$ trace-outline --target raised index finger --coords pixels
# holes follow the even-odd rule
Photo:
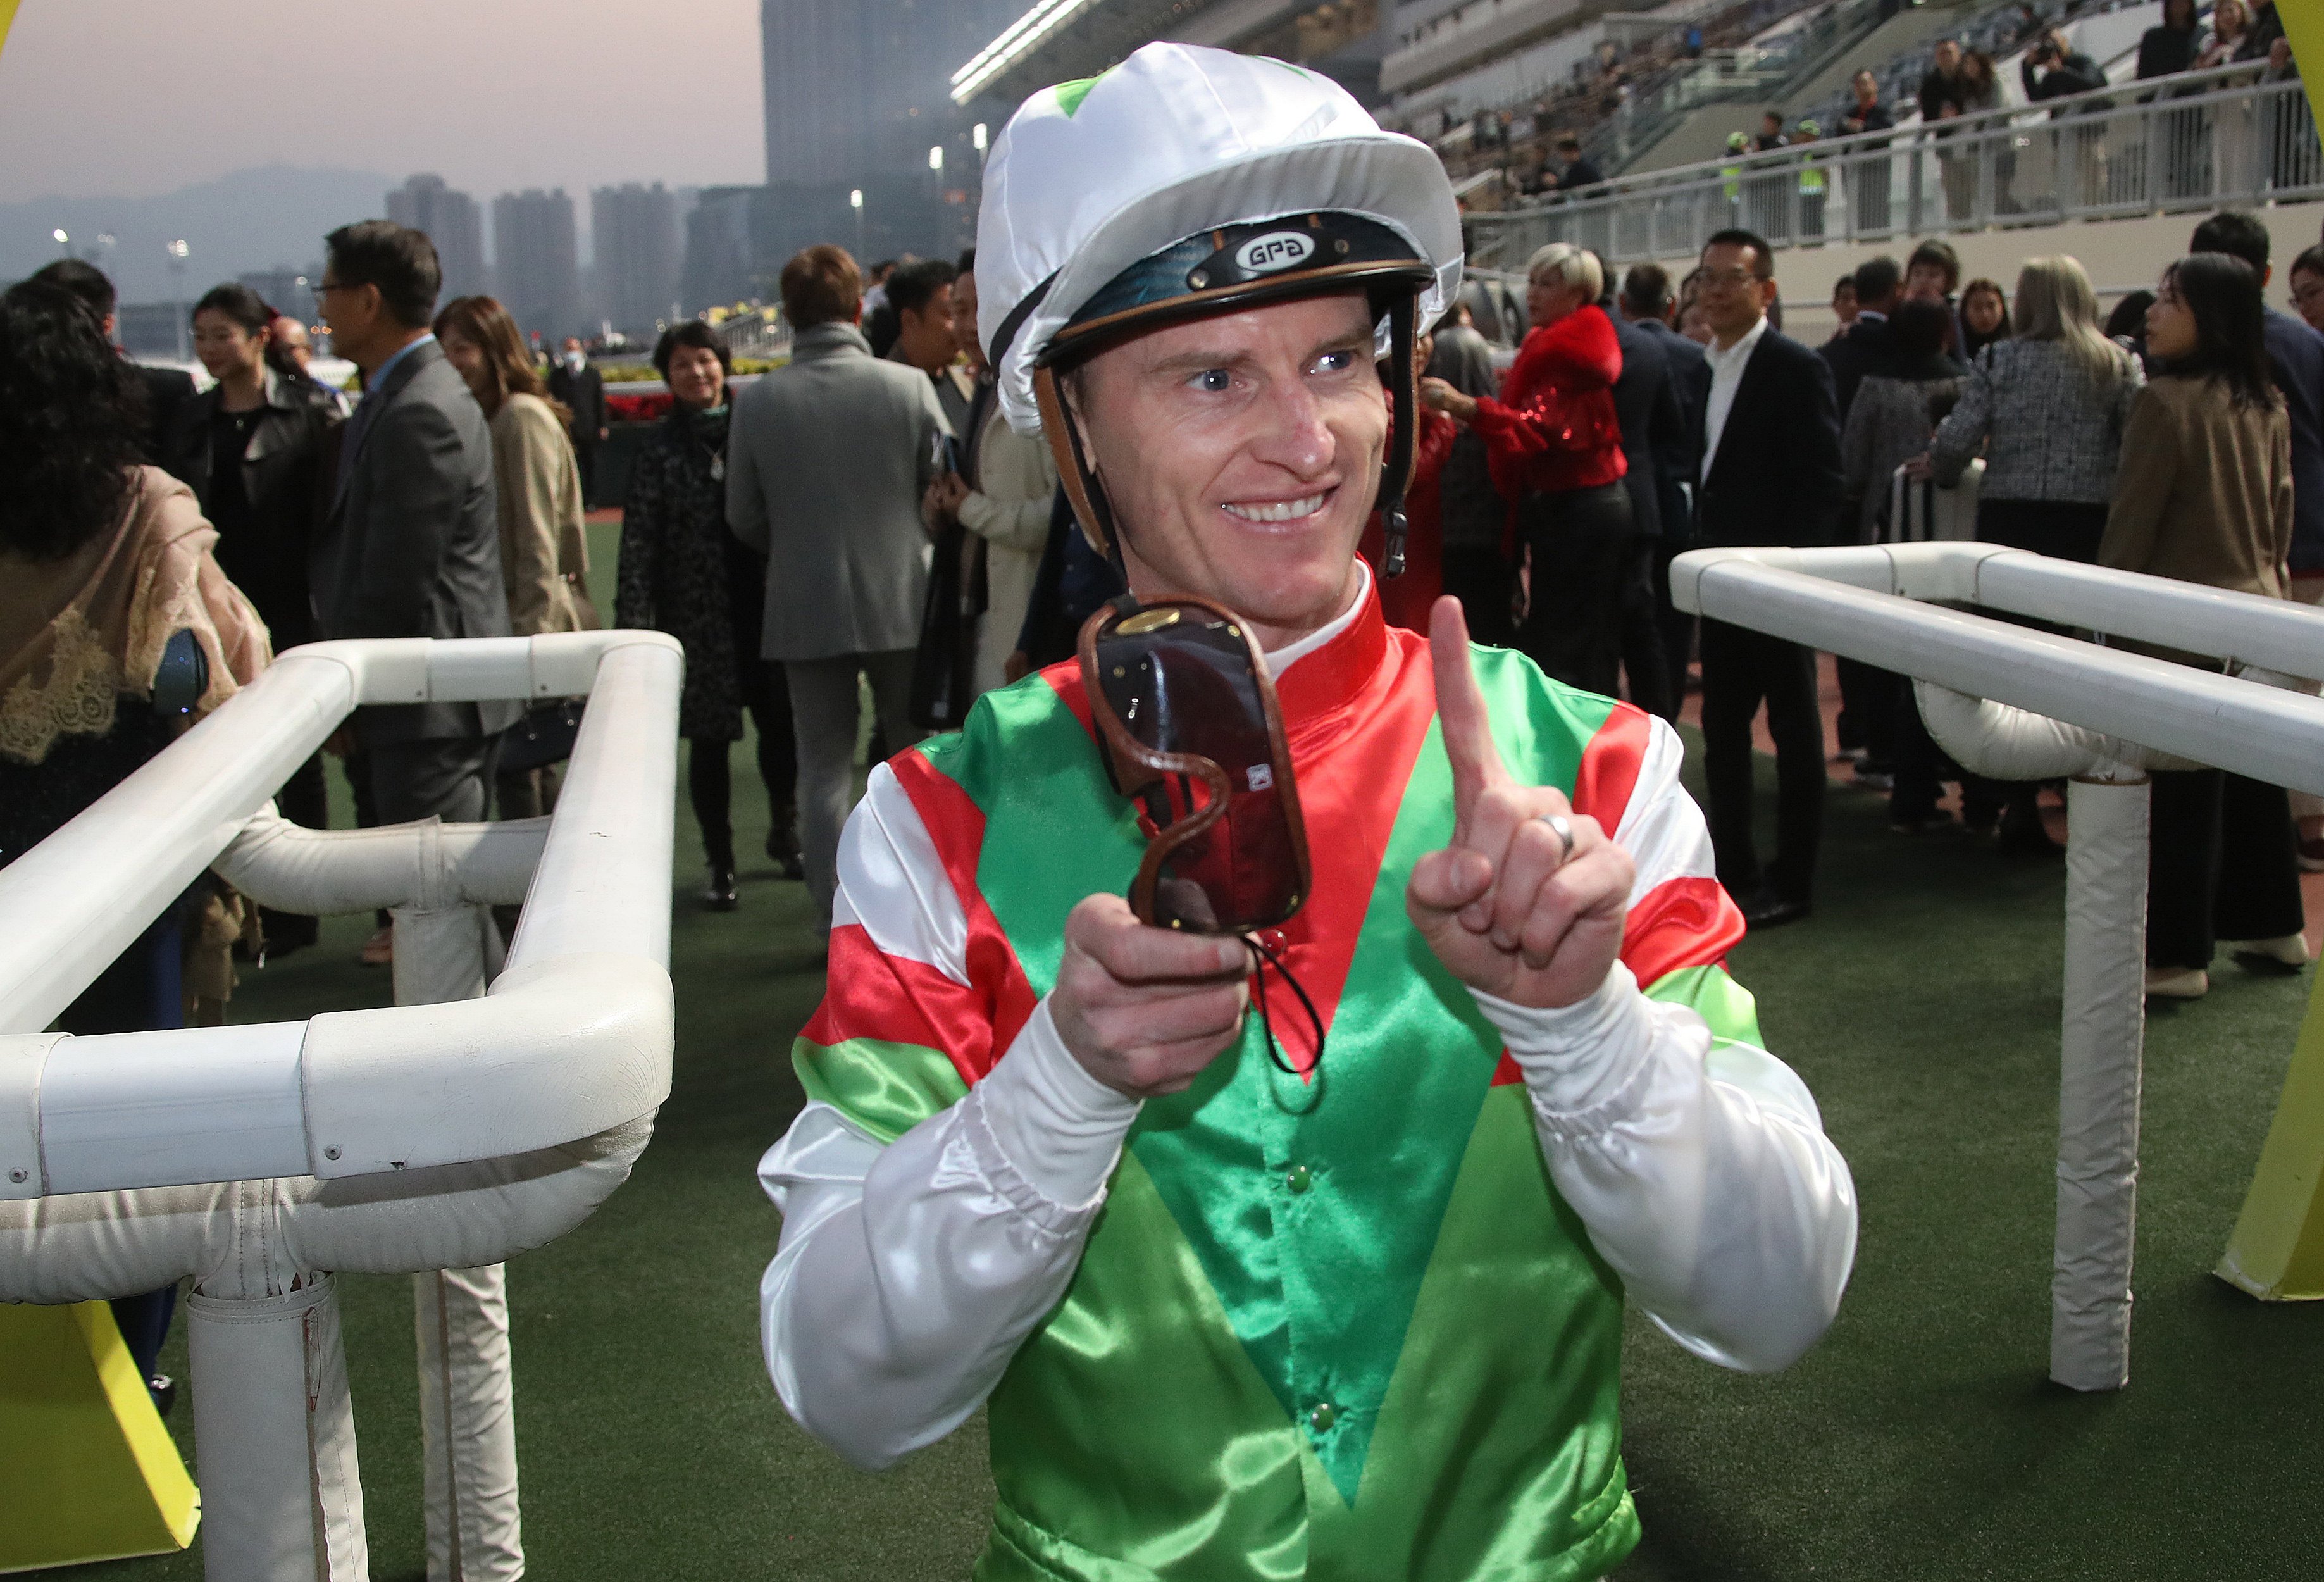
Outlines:
[[[1455,844],[1465,837],[1471,810],[1481,793],[1508,778],[1493,740],[1485,703],[1472,671],[1465,616],[1458,598],[1449,594],[1439,597],[1431,615],[1430,640],[1441,735],[1452,772],[1456,823]]]

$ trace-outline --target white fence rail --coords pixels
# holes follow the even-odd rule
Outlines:
[[[0,872],[0,1301],[61,1302],[134,1295],[187,1278],[208,1575],[223,1582],[344,1582],[367,1575],[367,1549],[332,1272],[413,1273],[420,1312],[430,1573],[501,1579],[522,1573],[502,1261],[572,1230],[625,1178],[669,1090],[674,1028],[668,958],[676,727],[683,656],[667,635],[615,630],[521,639],[328,643],[290,651],[253,684],[49,839]],[[322,912],[394,908],[397,1005],[290,1022],[78,1039],[42,1031],[199,872],[213,865],[260,902]],[[359,705],[583,695],[590,698],[553,819],[502,826],[405,825],[360,831],[299,831],[273,816],[269,795]],[[525,910],[503,966],[486,906],[521,900]]]
[[[1672,599],[1679,608],[1914,676],[1931,734],[1968,770],[2016,779],[2070,776],[2051,1373],[2059,1383],[2088,1391],[2127,1383],[2144,1005],[2148,770],[2214,765],[2282,785],[2324,794],[2324,699],[2285,689],[2291,679],[2324,679],[2324,613],[2301,605],[2062,561],[1973,541],[1855,548],[1708,550],[1682,554],[1671,566]],[[2219,658],[2232,673],[2219,675],[1930,603],[1972,605]]]

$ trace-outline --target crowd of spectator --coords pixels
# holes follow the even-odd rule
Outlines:
[[[1504,374],[1460,307],[1416,347],[1422,390],[1406,574],[1379,583],[1390,619],[1420,627],[1440,589],[1459,596],[1480,638],[1522,647],[1552,676],[1675,718],[1699,670],[1711,828],[1722,878],[1763,928],[1812,911],[1827,759],[1813,656],[1787,643],[1678,615],[1667,594],[1670,558],[1692,545],[1877,541],[1927,535],[1940,495],[1974,476],[1977,537],[2043,553],[2319,603],[2324,558],[2324,245],[2300,254],[2285,282],[2299,318],[2260,307],[2270,263],[2265,228],[2234,212],[2204,222],[2189,257],[2106,320],[2075,259],[2029,258],[2011,288],[1962,273],[1945,242],[1868,261],[1834,284],[1835,336],[1813,351],[1783,334],[1771,245],[1744,226],[1720,231],[1683,281],[1645,264],[1617,283],[1592,253],[1554,243],[1528,261],[1526,332]],[[680,726],[714,909],[740,905],[729,755],[752,723],[777,871],[805,881],[825,928],[862,735],[884,754],[961,723],[975,697],[1070,655],[1074,630],[1120,583],[1074,527],[1048,447],[1002,422],[976,326],[975,258],[903,260],[867,278],[844,250],[824,245],[791,258],[780,276],[791,360],[737,393],[728,348],[706,323],[673,326],[652,354],[672,403],[637,456],[622,510],[613,619],[676,634],[688,656]],[[357,400],[313,379],[286,324],[244,286],[208,291],[190,316],[209,388],[112,355],[98,389],[84,364],[110,341],[111,289],[88,264],[60,263],[7,293],[6,388],[14,448],[76,401],[88,431],[25,461],[25,490],[53,504],[12,515],[5,553],[42,568],[69,560],[37,610],[9,610],[10,666],[85,639],[85,596],[150,529],[169,536],[198,595],[135,584],[178,616],[207,599],[206,702],[277,648],[327,637],[532,635],[593,626],[584,517],[591,450],[607,431],[601,382],[572,343],[544,370],[507,309],[487,296],[438,302],[435,250],[416,230],[369,221],[332,233],[318,298],[337,347],[359,371]],[[2217,776],[2157,793],[2190,865],[2156,877],[2158,993],[2199,992],[2212,933],[2288,960],[2282,889],[2298,861],[2324,868],[2324,808]],[[559,705],[431,703],[362,708],[335,741],[362,822],[537,817],[555,805]],[[1843,661],[1837,745],[1857,783],[1884,792],[1900,833],[1962,825],[2015,854],[2054,851],[2041,786],[1989,784],[1950,765],[1921,726],[1904,679]],[[8,722],[0,772],[43,791],[8,798],[0,848],[22,852],[165,741],[152,618],[115,611],[93,690],[125,700],[54,728]],[[1764,704],[1777,753],[1776,845],[1763,863],[1752,833],[1751,719]],[[1973,53],[1940,49],[1921,97],[1965,114],[1991,85]],[[326,822],[326,764],[318,754],[282,789],[286,817]],[[256,924],[277,952],[313,939],[313,920],[265,916]],[[1890,125],[1868,73],[1845,131]],[[2202,37],[2148,38],[2156,60],[2201,60]],[[2198,929],[2206,886],[2255,902]],[[2157,32],[2187,33],[2190,13],[2175,3]],[[147,969],[182,946],[155,936]],[[392,956],[384,928],[365,959]],[[1787,137],[1770,115],[1758,144]]]
[[[2107,69],[2073,42],[2070,23],[2083,10],[2083,0],[2070,0],[2054,14],[2021,5],[2012,15],[1987,20],[1960,36],[1939,36],[1926,51],[1854,71],[1840,104],[1787,117],[1776,109],[1763,110],[1757,133],[1734,130],[1724,142],[1729,160],[1897,128],[1899,117],[1916,113],[1934,145],[1945,216],[1958,221],[1977,213],[1980,158],[1941,124],[2006,106],[1997,56],[2019,51],[2017,76],[2024,102],[2034,105],[2107,88]],[[1480,111],[1471,117],[1464,146],[1444,150],[1456,175],[1489,162],[1501,169],[1503,198],[1560,199],[1604,185],[1608,171],[1585,153],[1583,139],[1627,125],[1633,82],[1690,57],[1676,32],[1601,57],[1598,72],[1514,117],[1508,111]],[[2141,37],[2134,73],[2140,81],[2236,64],[2251,67],[2261,81],[2297,77],[2297,67],[2273,0],[2219,0],[2206,20],[2195,0],[2168,0],[2162,21]],[[1823,210],[1834,174],[1819,162],[1769,174],[1727,171],[1728,195],[1736,225],[1809,241],[1826,233]],[[2254,129],[2238,121],[2209,129],[2209,154],[2199,154],[2190,131],[2164,154],[2169,194],[2189,196],[2203,157],[2225,170],[2246,168],[2254,137],[2267,139],[2269,169],[2283,164],[2304,134],[2300,126]],[[1855,228],[1877,234],[1890,224],[1891,173],[1886,161],[1851,162]],[[2022,212],[2015,152],[2005,149],[1989,156],[1990,213],[2003,217]],[[2092,137],[2080,151],[2086,188],[2104,180],[2103,140]],[[2126,170],[2143,169],[2143,149],[2124,154]],[[1886,148],[1882,142],[1857,145],[1855,153]],[[2083,106],[2061,106],[2052,116],[2082,113]]]

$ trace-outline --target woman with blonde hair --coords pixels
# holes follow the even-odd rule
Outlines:
[[[457,298],[440,310],[432,327],[447,357],[460,372],[488,417],[493,452],[503,571],[513,635],[524,636],[583,629],[597,624],[583,581],[587,569],[582,485],[567,430],[570,411],[550,397],[515,321],[502,304],[489,295]],[[502,774],[495,789],[502,818],[532,817],[547,810],[540,770]]]
[[[1616,331],[1599,302],[1604,285],[1603,267],[1593,253],[1558,242],[1539,249],[1529,261],[1526,304],[1530,327],[1497,399],[1469,397],[1438,378],[1421,381],[1425,403],[1473,428],[1485,440],[1493,481],[1505,498],[1514,501],[1517,543],[1528,569],[1517,645],[1555,680],[1608,696],[1615,695],[1619,675],[1622,568],[1633,508],[1622,481],[1628,472],[1612,391],[1623,365]]]
[[[1986,467],[1978,491],[1978,539],[2085,563],[2095,560],[2114,493],[2125,429],[2144,377],[2135,356],[2107,338],[2100,326],[2094,291],[2081,264],[2070,255],[2031,258],[2021,270],[2015,295],[2015,334],[1978,352],[1960,402],[1937,429],[1929,458],[1939,485],[1954,485],[1971,458],[1982,453]],[[2004,847],[2040,854],[2055,848],[2040,820],[2031,785],[2015,791],[1999,828]]]

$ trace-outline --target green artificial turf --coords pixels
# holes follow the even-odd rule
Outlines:
[[[2006,861],[1961,836],[1892,837],[1873,798],[1835,789],[1815,919],[1738,947],[1733,969],[1757,994],[1767,1039],[1811,1083],[1860,1190],[1864,1228],[1851,1290],[1831,1335],[1799,1365],[1775,1378],[1737,1376],[1684,1355],[1634,1316],[1628,1355],[1627,1458],[1648,1537],[1620,1578],[2308,1578],[2324,1550],[2316,1493],[2324,1407],[2324,1308],[2255,1304],[2209,1276],[2242,1198],[2304,1007],[2309,979],[2256,978],[2223,965],[2209,1001],[2153,1019],[2147,1057],[2132,1385],[2116,1395],[2079,1397],[2045,1383],[2063,865]],[[759,855],[767,813],[742,747],[734,754],[743,908],[722,916],[699,906],[700,844],[680,799],[673,966],[679,1018],[675,1089],[633,1179],[578,1231],[510,1266],[526,1542],[533,1576],[562,1582],[669,1577],[899,1582],[964,1577],[981,1542],[991,1491],[980,1420],[884,1476],[853,1473],[798,1430],[778,1406],[758,1355],[756,1283],[779,1233],[752,1169],[801,1103],[787,1048],[821,992],[803,887],[777,879]],[[341,1279],[375,1578],[418,1582],[423,1563],[409,1281]],[[386,999],[388,975],[351,965],[368,919],[332,920],[320,946],[248,975],[235,1019],[270,1020]],[[86,1568],[88,1577],[198,1577],[199,1543],[189,1555]],[[171,1425],[191,1455],[191,1412],[181,1403]],[[163,1365],[185,1372],[182,1324]]]

